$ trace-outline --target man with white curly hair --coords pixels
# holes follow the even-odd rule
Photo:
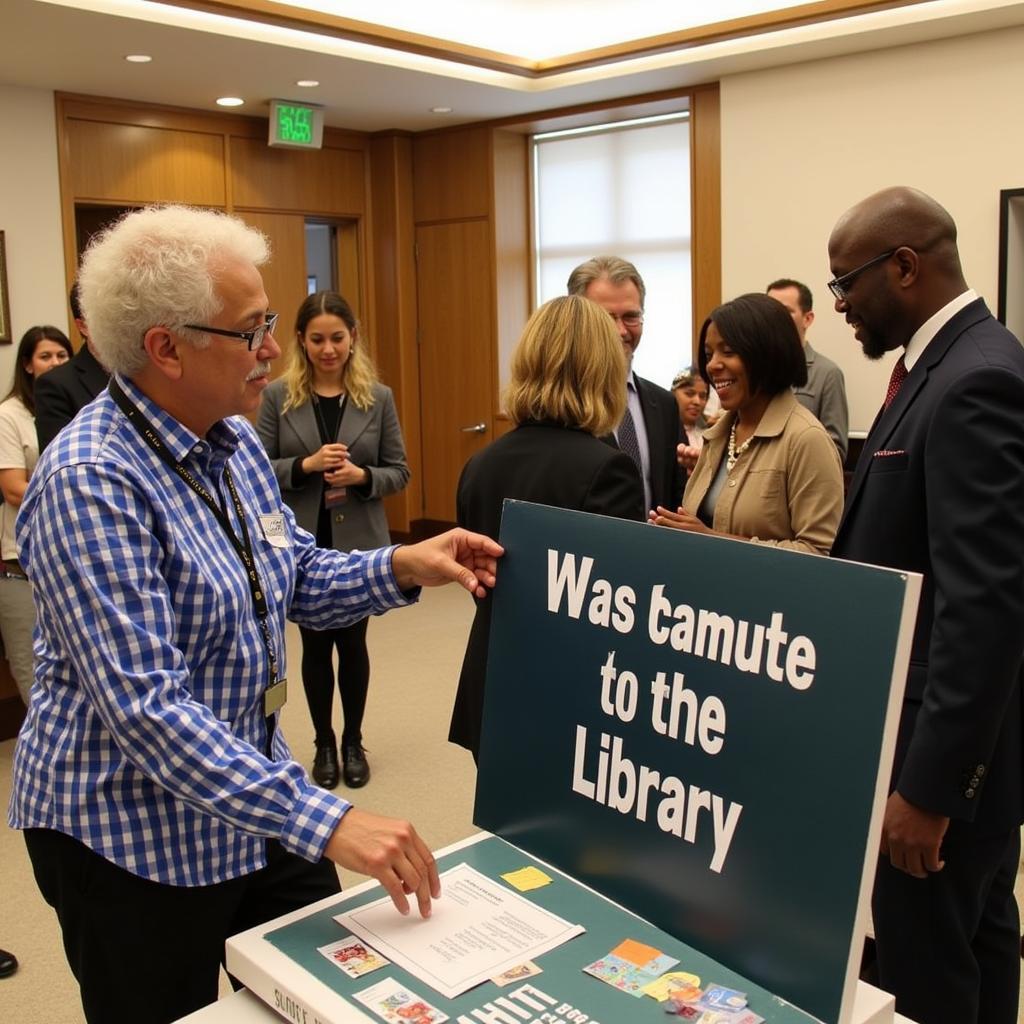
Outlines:
[[[282,501],[262,444],[242,414],[256,410],[279,350],[259,268],[270,256],[265,237],[233,217],[186,207],[162,207],[130,213],[90,246],[80,272],[83,307],[101,358],[113,373],[109,387],[49,446],[33,475],[18,522],[19,558],[34,586],[39,621],[32,702],[16,748],[9,824],[23,830],[38,885],[60,920],[66,954],[80,986],[87,1021],[140,1021],[171,1022],[216,999],[225,937],[339,891],[335,863],[377,877],[404,914],[414,893],[420,915],[428,916],[440,888],[435,861],[411,824],[366,812],[315,786],[292,758],[276,723],[284,695],[285,617],[312,628],[333,628],[413,601],[420,586],[457,581],[480,597],[493,582],[499,545],[460,529],[416,545],[347,554],[317,548]]]

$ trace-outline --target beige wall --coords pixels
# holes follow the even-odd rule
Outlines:
[[[851,429],[867,429],[881,401],[893,357],[869,365],[842,319],[832,309],[825,283],[829,279],[826,241],[838,214],[876,189],[897,183],[921,187],[946,205],[958,223],[961,254],[968,282],[984,296],[995,313],[997,296],[999,189],[1024,187],[1024,147],[1020,103],[1024,90],[1024,29],[1019,28],[734,76],[721,81],[723,296],[761,289],[774,277],[790,276],[807,281],[815,295],[817,320],[808,337],[843,367],[851,401]]]
[[[41,323],[52,323],[64,330],[68,330],[62,243],[54,102],[53,92],[0,85],[0,138],[3,142],[0,164],[0,230],[4,230],[7,255],[7,276],[13,340],[12,346],[0,346],[0,395],[5,394],[12,378],[14,348],[26,328]]]

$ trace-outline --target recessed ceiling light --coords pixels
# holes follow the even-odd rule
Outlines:
[[[298,80],[296,83],[297,86],[305,88],[311,88],[319,86],[319,80],[306,79],[304,80]]]
[[[126,55],[124,59],[129,62],[136,63],[147,63],[151,62],[153,58],[149,55],[143,54],[129,54],[131,55]]]
[[[441,114],[451,113],[453,110],[453,108],[448,106],[437,106],[430,108],[430,112]]]
[[[245,101],[242,98],[226,96],[228,97],[221,97],[216,100],[216,104],[226,107],[234,107],[243,105]]]

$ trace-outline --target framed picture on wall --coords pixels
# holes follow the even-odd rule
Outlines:
[[[12,340],[11,333],[10,316],[6,268],[6,256],[4,232],[0,230],[0,344],[10,344]]]

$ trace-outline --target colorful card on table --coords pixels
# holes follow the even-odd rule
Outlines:
[[[354,998],[360,1002],[388,1024],[439,1024],[450,1019],[447,1015],[409,990],[394,979],[388,978],[369,988],[354,994]]]
[[[518,870],[506,873],[500,876],[520,892],[525,892],[548,885],[553,879],[538,868],[532,866],[528,866]]]
[[[389,964],[389,960],[365,945],[364,942],[351,934],[329,945],[318,947],[318,951],[351,978],[357,978]]]

